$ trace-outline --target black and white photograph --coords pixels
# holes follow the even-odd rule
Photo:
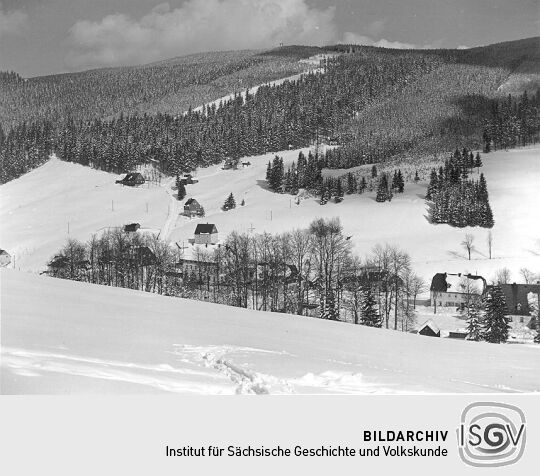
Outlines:
[[[7,395],[130,395],[153,394],[212,395],[353,395],[528,394],[540,392],[540,4],[535,0],[108,0],[0,0],[0,223],[1,333],[0,394]]]

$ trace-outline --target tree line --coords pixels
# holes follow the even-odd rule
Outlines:
[[[339,219],[317,219],[307,228],[279,234],[231,233],[222,244],[211,249],[201,246],[193,248],[192,256],[184,256],[182,251],[171,247],[154,236],[137,233],[127,233],[120,229],[107,231],[100,236],[92,236],[85,244],[71,239],[49,262],[47,272],[52,276],[181,297],[204,300],[234,306],[267,311],[290,313],[377,327],[411,330],[415,319],[416,297],[425,290],[424,282],[413,272],[408,254],[396,247],[387,245],[375,247],[368,256],[361,258],[353,253],[349,237],[345,236]]]
[[[526,90],[518,97],[509,94],[506,99],[494,99],[490,101],[490,112],[485,121],[483,134],[484,148],[486,152],[496,149],[506,149],[519,146],[524,146],[538,142],[540,133],[540,90],[537,90],[535,95],[529,96]]]
[[[297,161],[293,161],[291,165],[285,170],[283,158],[277,155],[267,164],[266,181],[269,189],[278,193],[287,193],[293,195],[297,195],[300,189],[305,189],[318,196],[321,206],[332,200],[336,203],[343,201],[344,195],[361,194],[367,190],[371,190],[378,175],[376,164],[372,166],[369,173],[369,184],[365,174],[349,172],[341,176],[335,177],[331,176],[323,177],[323,171],[328,165],[326,156],[310,150],[307,156],[300,150]],[[380,174],[377,191],[377,202],[390,201],[394,193],[404,193],[405,179],[400,169],[395,169],[391,179],[388,173]],[[414,180],[419,181],[420,179],[416,170]]]

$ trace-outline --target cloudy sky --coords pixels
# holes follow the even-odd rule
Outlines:
[[[468,47],[539,35],[540,28],[540,0],[170,0],[166,3],[161,0],[0,0],[0,70],[14,70],[25,76],[31,76],[109,66],[139,64],[190,53],[213,50],[263,48],[275,46],[282,42],[286,44],[312,44],[319,45],[343,42],[395,47]]]

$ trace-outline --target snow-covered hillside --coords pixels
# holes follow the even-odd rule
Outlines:
[[[253,233],[285,231],[300,227],[307,227],[314,217],[341,217],[346,235],[351,235],[357,254],[366,255],[376,243],[389,243],[398,245],[412,255],[414,269],[428,282],[436,272],[474,272],[491,279],[496,269],[507,266],[512,272],[512,279],[519,281],[519,269],[525,267],[540,273],[540,196],[537,189],[540,182],[540,148],[530,148],[484,154],[482,171],[486,176],[495,222],[493,230],[493,259],[489,259],[487,242],[488,230],[483,228],[454,228],[447,225],[432,225],[427,220],[427,207],[424,198],[427,183],[407,184],[404,195],[398,195],[389,203],[376,203],[374,192],[361,195],[350,195],[340,204],[319,205],[316,198],[309,198],[296,205],[293,196],[273,193],[267,189],[264,181],[267,164],[273,154],[248,158],[252,165],[240,170],[221,170],[219,166],[201,170],[198,175],[199,183],[188,186],[186,199],[194,196],[204,207],[207,215],[204,219],[195,220],[179,217],[170,237],[179,243],[191,239],[197,222],[215,222],[222,238],[234,230]],[[460,244],[467,232],[475,237],[475,249],[470,262]],[[228,212],[221,211],[220,207],[230,192],[234,193],[238,206],[244,198],[246,204]],[[297,158],[298,151],[287,151],[280,154],[288,164]]]
[[[222,170],[220,165],[199,170],[196,175],[199,183],[187,186],[187,198],[196,198],[205,208],[206,218],[192,219],[179,215],[184,203],[172,199],[170,186],[132,189],[114,184],[116,176],[77,165],[54,160],[16,180],[0,186],[0,247],[16,256],[16,267],[22,270],[42,270],[47,261],[66,241],[69,221],[70,236],[84,240],[105,227],[138,221],[144,227],[161,231],[161,237],[185,244],[192,238],[197,223],[215,223],[222,239],[233,230],[255,233],[285,231],[298,227],[306,227],[316,217],[341,217],[346,235],[351,235],[357,254],[366,255],[376,243],[394,243],[411,254],[415,270],[428,282],[436,272],[474,272],[491,279],[497,268],[508,267],[512,272],[512,280],[520,281],[519,268],[526,267],[535,272],[540,272],[540,196],[537,191],[540,180],[540,148],[529,148],[484,154],[482,171],[486,175],[495,221],[493,231],[493,259],[488,259],[487,230],[482,228],[453,228],[447,225],[432,225],[426,220],[425,183],[407,184],[405,194],[396,196],[390,203],[377,203],[374,199],[375,193],[347,196],[341,204],[319,205],[316,198],[307,198],[296,205],[293,196],[273,193],[266,188],[265,178],[266,166],[273,153],[247,159],[252,165],[238,170]],[[475,249],[470,262],[460,244],[467,232],[475,236]],[[239,206],[232,211],[222,212],[221,205],[232,191]],[[279,152],[287,164],[297,159],[298,150]]]
[[[39,271],[44,269],[48,260],[62,247],[68,237],[86,241],[94,233],[99,233],[108,227],[115,227],[138,221],[143,228],[160,230],[167,219],[171,200],[164,187],[154,186],[143,186],[139,188],[124,187],[114,183],[119,176],[51,158],[46,164],[15,180],[0,186],[0,248],[6,249],[15,260],[15,267],[25,270]]]
[[[537,371],[539,346],[489,344],[441,339],[289,315],[257,312],[127,290],[67,281],[10,270],[0,272],[2,300],[0,385],[2,393],[114,393],[169,392],[204,394],[250,393],[357,393],[488,392],[540,391],[540,378]]]

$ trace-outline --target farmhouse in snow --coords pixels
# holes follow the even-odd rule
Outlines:
[[[119,180],[116,181],[116,183],[128,186],[134,186],[141,185],[145,183],[145,179],[143,175],[141,173],[137,172],[131,172],[126,174],[126,175],[123,179]]]
[[[198,224],[195,230],[194,237],[194,244],[202,244],[206,245],[211,244],[217,244],[219,240],[218,235],[218,231],[215,224],[210,224]]]
[[[458,307],[468,302],[472,299],[480,299],[480,294],[476,292],[472,292],[460,282],[462,277],[461,275],[451,275],[447,273],[436,273],[432,279],[430,290],[430,295],[431,305],[435,307]]]
[[[185,202],[184,207],[184,215],[190,217],[200,217],[204,216],[204,209],[196,199],[192,198],[190,198]]]

